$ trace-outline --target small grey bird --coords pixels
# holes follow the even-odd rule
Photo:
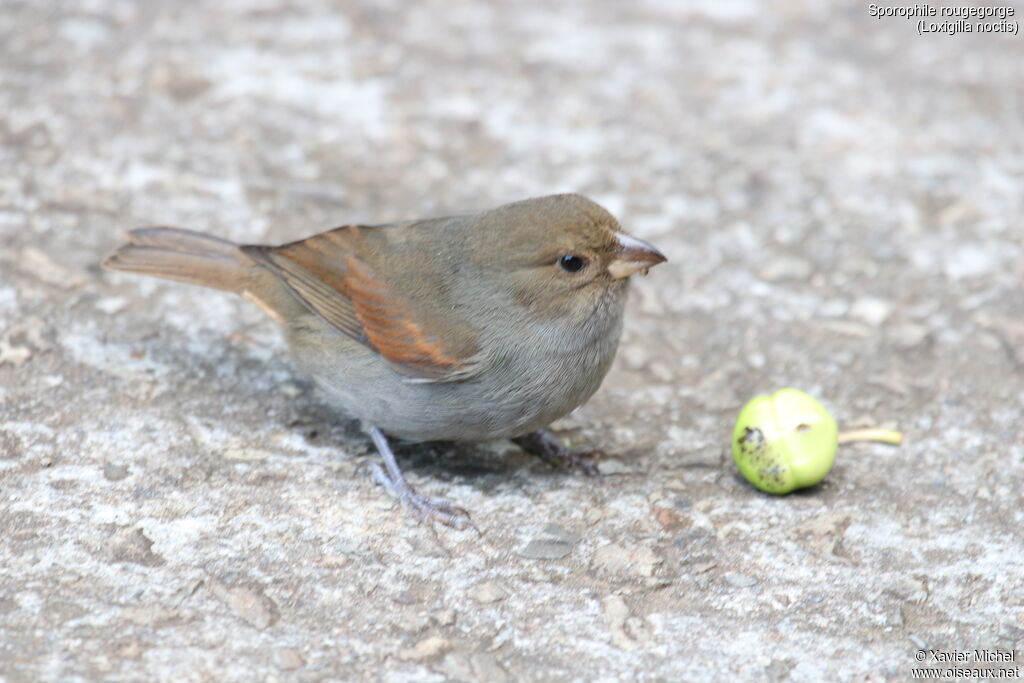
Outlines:
[[[667,260],[654,246],[626,234],[607,211],[581,195],[567,194],[523,200],[477,214],[369,226],[349,225],[280,246],[240,245],[198,232],[162,227],[137,230],[102,266],[235,292],[256,303],[283,327],[296,365],[319,385],[334,405],[371,425],[370,434],[386,466],[372,468],[376,480],[425,518],[458,528],[474,526],[466,510],[442,500],[432,500],[415,493],[401,474],[385,434],[414,441],[512,439],[524,449],[552,463],[591,472],[597,471],[587,454],[567,450],[543,428],[585,402],[597,390],[612,363],[619,341],[629,276]]]

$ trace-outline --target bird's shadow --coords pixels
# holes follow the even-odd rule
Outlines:
[[[482,491],[490,492],[517,478],[517,471],[522,464],[522,459],[530,457],[520,452],[499,455],[481,448],[472,443],[438,442],[417,443],[394,441],[393,448],[400,465],[406,471],[417,472],[420,476],[446,481],[460,479]]]
[[[461,480],[482,491],[489,492],[508,484],[513,480],[526,480],[521,474],[524,465],[531,465],[534,457],[511,445],[506,449],[496,449],[485,444],[473,442],[413,442],[389,437],[389,441],[401,470],[406,474],[414,473],[427,479],[450,482]],[[289,428],[299,430],[307,441],[320,447],[337,449],[339,457],[344,457],[345,445],[354,442],[364,444],[369,458],[380,458],[361,421],[345,414],[329,405],[308,380],[294,379],[291,381],[302,388],[294,403],[294,417],[289,423]],[[567,474],[538,462],[538,472],[555,476]]]
[[[570,473],[548,466],[511,444],[505,450],[475,442],[411,442],[388,437],[401,470],[405,473],[414,473],[427,479],[450,482],[460,480],[484,492],[490,492],[514,482],[517,488],[529,489],[531,481],[539,484],[545,476],[566,476]],[[278,378],[282,377],[297,390],[286,400],[288,418],[282,426],[301,434],[305,441],[318,447],[334,450],[339,458],[346,458],[346,445],[363,443],[369,458],[380,458],[362,422],[330,405],[326,398],[313,382],[297,373],[285,361],[257,359],[239,351],[234,344],[227,344],[223,352],[240,371],[229,373],[239,385],[234,390],[259,392],[267,389],[265,383],[257,380],[257,373],[263,372]],[[206,380],[218,374],[217,367],[225,358],[196,358],[190,352],[184,351],[197,370],[196,375]],[[528,466],[529,476],[523,476],[524,465]]]

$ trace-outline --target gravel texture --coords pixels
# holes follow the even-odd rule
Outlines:
[[[0,607],[0,679],[7,681],[501,680],[904,679],[922,650],[1013,649],[1024,637],[1024,418],[1024,37],[1002,34],[918,35],[915,20],[871,18],[867,3],[823,2],[441,2],[6,0],[0,4]],[[361,472],[372,447],[357,423],[331,413],[288,363],[278,331],[252,304],[226,294],[98,270],[98,263],[131,226],[172,223],[244,241],[282,242],[338,225],[469,211],[555,191],[581,191],[671,257],[634,288],[617,365],[594,400],[555,426],[560,437],[610,453],[600,479],[563,475],[507,444],[403,445],[398,455],[421,492],[455,499],[471,510],[484,535],[419,525]],[[807,492],[769,498],[739,479],[726,451],[734,417],[746,398],[792,385],[821,397],[845,427],[886,423],[906,431],[905,446],[845,445],[827,482]]]

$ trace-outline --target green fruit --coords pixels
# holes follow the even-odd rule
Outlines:
[[[786,388],[768,396],[759,396],[748,402],[741,412],[733,432],[732,448],[733,458],[741,473],[753,486],[768,493],[781,494],[820,483],[830,471],[836,457],[838,431],[836,421],[824,406],[810,395],[796,389]]]

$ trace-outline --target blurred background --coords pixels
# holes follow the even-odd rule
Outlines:
[[[740,676],[774,679],[907,676],[918,647],[1018,647],[1024,634],[1020,492],[1024,486],[1024,426],[1024,37],[1008,33],[918,34],[917,19],[871,17],[868,3],[645,0],[570,3],[226,0],[0,2],[0,291],[0,565],[0,670],[14,679],[251,679],[272,676],[361,676],[394,680],[466,680]],[[276,328],[244,300],[180,285],[100,272],[97,265],[129,228],[160,223],[190,227],[244,242],[284,242],[340,225],[477,211],[517,199],[563,191],[586,193],[670,257],[635,288],[616,367],[592,402],[556,426],[562,436],[612,453],[601,481],[563,477],[504,445],[408,448],[403,455],[421,492],[458,499],[488,533],[483,539],[416,526],[355,468],[369,446],[356,428],[331,415],[287,362]],[[752,394],[790,384],[819,395],[845,424],[891,424],[908,432],[903,449],[862,445],[840,460],[827,483],[806,494],[771,500],[736,478],[725,450],[736,411]]]

